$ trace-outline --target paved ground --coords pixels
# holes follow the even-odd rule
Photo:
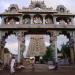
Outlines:
[[[37,65],[35,70],[33,72],[32,69],[24,69],[23,71],[19,71],[13,74],[14,75],[75,75],[75,68],[67,66],[63,67],[59,67],[58,70],[48,70],[47,66],[43,65],[38,67],[38,65]],[[8,71],[0,71],[0,75],[10,75],[12,74]]]
[[[43,72],[39,72],[33,71],[35,72],[30,71],[32,72],[19,72],[12,74],[15,75],[75,75],[75,72],[73,71],[49,71]],[[0,75],[10,75],[10,73],[8,72],[0,72]]]

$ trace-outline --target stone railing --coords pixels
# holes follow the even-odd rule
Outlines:
[[[38,7],[38,9],[36,8],[37,9],[33,8],[35,9],[29,8],[24,8],[21,10],[18,11],[21,12],[58,12],[54,10],[53,10],[50,8],[39,9]]]
[[[2,25],[0,25],[0,29],[5,28],[3,29],[10,28],[70,28],[75,29],[75,26],[73,25],[64,25],[58,24],[60,25],[50,24],[13,24],[15,25],[11,24],[12,25],[8,24],[10,25],[4,24]]]

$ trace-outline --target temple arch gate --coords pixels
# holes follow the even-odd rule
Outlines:
[[[1,13],[0,16],[2,20],[2,22],[0,26],[0,51],[1,53],[3,46],[4,48],[5,42],[5,38],[7,38],[7,36],[11,34],[15,34],[17,36],[18,40],[18,44],[19,48],[18,53],[19,51],[18,55],[19,53],[18,58],[18,62],[20,62],[20,60],[22,53],[21,53],[24,48],[25,48],[24,46],[25,40],[24,38],[26,34],[46,34],[50,35],[51,39],[51,43],[53,44],[51,44],[55,51],[55,57],[54,55],[55,62],[59,61],[57,59],[57,52],[56,45],[57,35],[59,35],[59,32],[64,31],[64,30],[69,32],[71,37],[70,41],[70,45],[71,43],[73,44],[72,48],[74,51],[74,59],[73,59],[75,63],[75,28],[74,24],[75,25],[73,21],[75,16],[75,14],[72,14],[62,5],[57,6],[56,10],[53,10],[53,8],[47,8],[44,2],[45,1],[40,1],[38,0],[34,1],[32,0],[31,3],[28,8],[19,9],[17,5],[15,4],[11,4],[9,8],[7,8],[9,9],[4,12],[6,13]]]

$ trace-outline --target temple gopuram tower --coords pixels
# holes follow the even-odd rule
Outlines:
[[[28,48],[27,57],[32,57],[39,56],[43,56],[46,52],[47,49],[46,49],[44,41],[43,35],[31,35],[29,47]]]

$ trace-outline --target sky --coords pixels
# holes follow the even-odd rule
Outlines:
[[[67,10],[71,10],[72,13],[75,13],[74,9],[75,10],[74,6],[75,8],[75,0],[44,0],[47,7],[53,7],[53,9],[56,9],[57,5],[63,5],[67,8],[69,9]],[[6,11],[4,10],[7,9],[10,5],[11,4],[18,4],[19,8],[26,7],[28,7],[31,1],[32,0],[0,0],[0,12]]]
[[[74,13],[75,14],[75,8],[74,7],[75,7],[75,0],[44,0],[47,7],[53,7],[53,9],[56,9],[57,5],[64,5],[67,8],[67,10],[70,10],[71,11],[71,13]],[[8,9],[8,7],[10,6],[10,4],[17,4],[20,9],[22,9],[22,7],[28,7],[30,3],[31,0],[0,0],[0,13],[3,13],[5,10]],[[8,39],[5,40],[9,43],[6,43],[6,47],[8,47],[12,53],[16,53],[17,54],[18,42],[16,37],[12,35],[12,36],[9,36]],[[63,41],[69,41],[66,39],[66,37],[63,36],[63,35],[60,35],[59,37],[56,38],[59,40],[57,41],[57,47],[59,47],[59,50],[61,47],[60,47],[61,43],[63,43],[61,40],[61,39],[64,39]],[[49,45],[49,37],[48,36],[45,36],[45,43],[46,45]],[[29,35],[28,36],[26,36],[26,46],[28,46],[29,43]],[[13,39],[13,41],[11,41]],[[64,43],[65,43],[65,42]]]

